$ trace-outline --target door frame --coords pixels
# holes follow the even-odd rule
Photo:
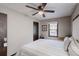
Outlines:
[[[38,24],[38,38],[39,38],[39,22],[33,21],[33,25],[34,25],[34,23],[37,23]],[[34,34],[33,34],[33,41],[36,41],[34,40]],[[34,27],[33,27],[34,28]],[[33,29],[34,30],[34,29]]]

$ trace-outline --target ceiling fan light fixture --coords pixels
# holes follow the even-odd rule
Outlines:
[[[47,4],[48,3],[42,3],[38,6],[37,7],[37,8],[27,5],[25,6],[34,10],[37,10],[37,12],[31,15],[33,16],[37,14],[41,15],[42,17],[46,17],[45,12],[52,13],[56,12],[53,10],[46,10],[44,9]]]
[[[43,11],[39,11],[38,15],[39,14],[41,15],[45,13]]]

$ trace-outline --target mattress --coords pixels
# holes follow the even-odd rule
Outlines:
[[[41,39],[38,40],[33,42],[25,45],[21,48],[20,52],[20,56],[67,56],[68,55],[66,51],[64,51],[64,42],[63,41],[55,40]]]

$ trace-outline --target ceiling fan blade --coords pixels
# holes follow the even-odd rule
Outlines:
[[[44,10],[44,12],[48,12],[53,13],[56,11],[52,10]]]
[[[48,4],[46,3],[42,3],[42,7],[45,8],[45,6]]]
[[[36,10],[37,10],[39,9],[26,5],[26,7]]]
[[[42,14],[43,17],[45,17],[45,14]]]
[[[31,15],[33,16],[37,14],[39,13],[37,12],[33,14]]]

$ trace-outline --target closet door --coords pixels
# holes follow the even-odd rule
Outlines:
[[[38,35],[39,37],[38,33],[39,35],[39,23],[37,22],[33,22],[33,41],[38,40]]]
[[[0,13],[0,55],[3,56],[7,55],[7,46],[5,46],[3,45],[8,42],[6,40],[7,38],[7,15],[3,13]]]

